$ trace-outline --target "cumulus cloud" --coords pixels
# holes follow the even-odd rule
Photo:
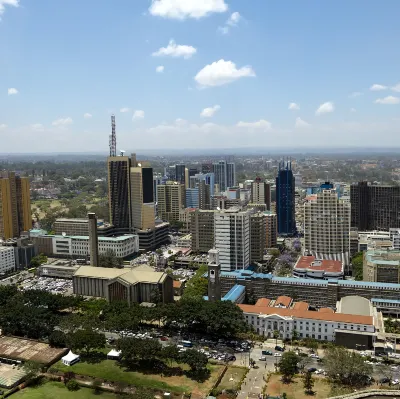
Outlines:
[[[380,91],[385,90],[389,87],[379,84],[373,84],[370,88],[371,91]]]
[[[247,122],[239,121],[236,126],[240,128],[244,128],[257,129],[269,130],[272,128],[272,124],[268,121],[262,119],[262,120],[257,121],[253,122]]]
[[[300,110],[300,106],[297,103],[291,102],[288,107],[289,110]]]
[[[18,94],[18,90],[15,88],[8,88],[8,95],[14,95]],[[1,3],[1,0],[0,1]]]
[[[0,0],[0,21],[1,19],[1,15],[4,14],[5,10],[5,7],[8,6],[18,7],[19,5],[19,0]]]
[[[321,104],[316,111],[316,115],[320,115],[333,112],[334,110],[334,104],[331,102],[326,102],[322,104]]]
[[[392,96],[388,96],[383,98],[377,98],[379,99],[375,100],[375,103],[379,104],[392,105],[399,104],[400,102],[400,98]]]
[[[37,131],[44,131],[44,125],[39,123],[34,123],[36,124],[31,124],[30,126],[32,130]]]
[[[156,72],[159,73],[163,73],[165,68],[163,67],[165,66],[157,66],[156,68]]]
[[[297,117],[295,123],[295,128],[305,128],[310,126],[311,125],[299,117]]]
[[[132,120],[144,119],[145,115],[145,112],[142,110],[135,110],[133,114]]]
[[[151,15],[163,17],[163,18],[178,19],[182,20],[188,18],[192,18],[199,19],[207,16],[213,13],[222,13],[227,11],[228,7],[224,0],[153,0],[149,10]]]
[[[391,87],[392,90],[398,92],[400,92],[400,83],[396,84],[395,86]]]
[[[237,68],[235,63],[231,61],[225,61],[224,59],[220,59],[220,60],[206,66],[198,72],[194,78],[200,87],[210,87],[221,86],[235,81],[241,78],[246,77],[255,77],[256,75],[254,71],[251,66],[245,66],[241,68]]]
[[[202,117],[208,118],[214,116],[214,115],[220,108],[220,106],[218,105],[214,105],[216,106],[206,108],[202,110],[201,114],[199,115]]]
[[[64,118],[60,118],[52,122],[52,125],[58,127],[64,127],[72,124],[73,122],[72,118],[71,117],[68,117]]]
[[[121,114],[122,113],[126,113],[130,111],[130,108],[126,107],[124,107],[120,109]]]
[[[88,113],[86,113],[83,115],[85,119],[89,119],[92,118],[92,114]]]
[[[3,130],[7,128],[7,125],[5,124],[0,124],[0,130]]]
[[[225,35],[229,33],[231,27],[236,27],[241,19],[242,19],[242,17],[239,12],[233,12],[225,23],[225,25],[221,27],[218,27],[218,31],[222,34]]]
[[[364,94],[361,92],[352,92],[349,96],[349,98],[355,98],[360,96]]]
[[[197,49],[192,46],[188,45],[178,45],[172,38],[169,42],[167,47],[162,47],[157,51],[152,53],[152,56],[156,56],[159,57],[164,56],[175,57],[175,58],[179,57],[183,57],[184,59],[188,59],[192,57],[197,51]]]

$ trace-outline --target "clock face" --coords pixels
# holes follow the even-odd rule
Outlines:
[[[215,270],[211,270],[210,273],[210,280],[213,282],[215,282]]]

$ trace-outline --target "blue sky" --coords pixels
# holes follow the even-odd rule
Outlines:
[[[156,148],[200,148],[310,146],[400,146],[400,2],[396,0],[375,1],[263,0],[96,0],[0,0],[0,152],[107,151],[111,112],[115,113],[117,121],[117,146],[128,150]]]

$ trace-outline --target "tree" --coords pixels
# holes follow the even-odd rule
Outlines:
[[[299,358],[293,351],[289,351],[284,353],[279,363],[279,369],[282,375],[283,380],[286,382],[290,382],[293,377],[297,371],[297,364],[299,360]]]
[[[180,355],[178,347],[175,345],[168,345],[162,349],[161,356],[162,358],[166,360],[169,365],[171,366],[173,362],[178,360]]]
[[[189,280],[183,293],[183,297],[202,297],[207,294],[208,288],[208,280],[202,276],[207,272],[207,265],[201,265],[193,277]]]
[[[40,373],[42,371],[43,365],[40,363],[32,361],[28,361],[23,364],[23,368],[27,375],[28,380],[29,379],[33,379],[37,377]]]
[[[66,346],[66,334],[62,331],[58,330],[54,330],[50,335],[49,338],[49,342],[50,346],[54,347],[61,348]]]
[[[275,248],[271,248],[270,250],[269,248],[269,254],[273,256],[275,258],[279,257],[280,253],[279,249]]]
[[[287,399],[287,394],[286,393],[282,393],[282,399]]]
[[[101,380],[97,379],[94,379],[91,384],[91,388],[93,389],[95,394],[98,395],[102,392],[101,391],[102,384]]]
[[[66,384],[67,389],[70,391],[77,391],[81,388],[80,387],[78,383],[75,379],[70,379]]]
[[[311,338],[307,338],[305,341],[305,346],[313,351],[317,350],[319,346],[319,345],[317,340]]]
[[[292,340],[297,340],[299,338],[299,334],[297,330],[295,329],[293,329],[292,334]]]
[[[121,351],[121,358],[130,364],[134,364],[140,361],[147,360],[153,360],[161,353],[162,347],[159,341],[153,339],[149,340],[145,340],[137,338],[133,338],[125,337],[127,338],[122,338],[117,341],[117,349]]]
[[[70,371],[66,372],[65,372],[63,376],[63,380],[65,385],[71,380],[75,378],[75,373]]]
[[[314,382],[311,371],[310,373],[308,370],[304,375],[303,378],[303,384],[306,394],[311,395],[313,394],[313,390]]]
[[[145,388],[137,387],[134,394],[131,395],[127,398],[136,399],[154,399],[154,393],[150,390]]]
[[[122,268],[123,264],[123,259],[116,256],[115,252],[113,250],[109,249],[104,254],[100,254],[99,257],[99,265],[100,267],[113,268]]]
[[[273,337],[276,341],[275,345],[276,344],[277,346],[277,341],[279,337],[280,339],[280,334],[278,330],[274,330],[273,333]]]
[[[353,257],[351,261],[353,271],[352,272],[353,277],[358,281],[362,281],[363,279],[363,252],[357,252]]]
[[[191,369],[193,372],[197,372],[205,369],[208,362],[208,359],[206,355],[194,349],[190,349],[182,353],[181,358],[184,363],[188,364]]]
[[[96,349],[100,349],[104,348],[106,344],[106,340],[104,334],[98,333],[89,329],[81,330],[83,329],[79,329],[74,332],[67,335],[67,339],[71,348],[78,351],[82,350],[86,352],[86,355],[89,355],[90,351]]]
[[[48,262],[48,258],[43,253],[32,258],[30,262],[30,267],[34,267],[36,268],[43,264],[45,264]]]

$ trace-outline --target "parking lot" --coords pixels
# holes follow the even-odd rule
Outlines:
[[[31,277],[21,282],[21,288],[24,290],[33,290],[31,289],[44,290],[53,293],[57,293],[67,295],[72,295],[72,280],[60,279],[45,277]]]

